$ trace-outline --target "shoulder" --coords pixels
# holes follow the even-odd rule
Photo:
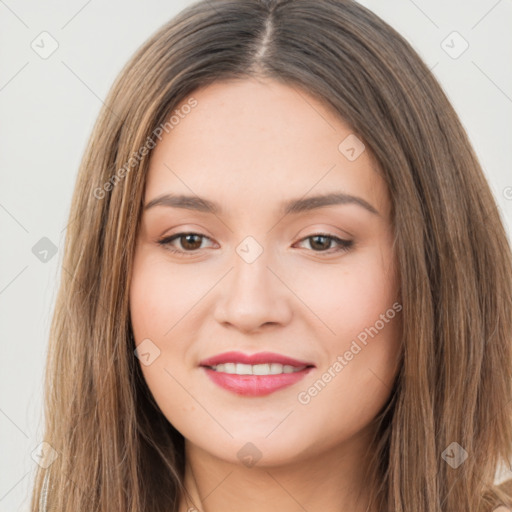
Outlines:
[[[510,512],[512,511],[508,508],[504,506],[499,506],[499,507],[494,509],[493,512]]]

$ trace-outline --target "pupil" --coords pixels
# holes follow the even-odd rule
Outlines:
[[[182,239],[185,239],[185,242],[184,247],[187,248],[188,243],[195,247],[188,247],[190,249],[195,249],[198,248],[193,245],[198,245],[197,244],[197,240],[196,239],[196,244],[192,241],[190,243],[190,239],[195,237],[195,238],[199,239],[198,235],[193,234],[183,235]],[[200,239],[199,241],[199,246],[200,244]]]
[[[321,235],[317,235],[312,238],[312,244],[311,244],[314,249],[317,244],[317,240],[319,239],[323,239],[328,243],[321,244],[321,243],[315,248],[324,249],[328,249],[330,244],[330,240],[326,237]]]

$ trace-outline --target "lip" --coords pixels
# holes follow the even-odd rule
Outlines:
[[[304,378],[315,366],[314,364],[271,352],[262,352],[250,355],[232,351],[223,353],[201,361],[200,365],[212,382],[224,389],[239,395],[248,396],[264,396],[294,384]],[[214,371],[211,367],[223,363],[235,363],[252,364],[276,363],[298,367],[305,367],[304,369],[291,373],[285,373],[274,375],[240,375]]]
[[[207,367],[225,363],[238,363],[254,365],[256,364],[275,363],[297,367],[308,366],[314,366],[314,364],[310,362],[302,361],[279,354],[270,352],[261,352],[250,355],[235,351],[228,352],[225,352],[203,360],[198,364],[201,366]]]
[[[296,383],[306,376],[314,367],[307,367],[300,371],[289,373],[285,373],[274,375],[241,375],[218,372],[208,367],[202,367],[210,379],[217,385],[227,390],[239,395],[256,397],[267,395]]]

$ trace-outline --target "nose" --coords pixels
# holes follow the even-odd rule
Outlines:
[[[246,333],[257,331],[267,325],[286,325],[292,319],[292,311],[291,298],[293,294],[287,286],[291,286],[291,283],[286,283],[286,278],[279,275],[279,270],[269,266],[269,259],[266,251],[264,251],[256,260],[249,263],[237,254],[233,260],[233,268],[223,280],[222,286],[218,290],[218,296],[215,302],[214,318],[217,322],[226,326],[230,326]]]

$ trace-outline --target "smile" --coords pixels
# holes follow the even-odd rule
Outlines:
[[[306,366],[296,367],[289,365],[285,365],[277,363],[259,364],[252,365],[240,363],[225,363],[216,365],[210,368],[215,371],[229,374],[244,375],[277,375],[285,373],[287,374],[300,371],[306,368]]]
[[[236,351],[230,351],[202,360],[199,365],[213,383],[222,388],[233,393],[244,396],[264,396],[294,384],[301,380],[316,366],[312,363],[303,361],[280,354],[269,352],[261,352],[253,354],[247,354]]]

